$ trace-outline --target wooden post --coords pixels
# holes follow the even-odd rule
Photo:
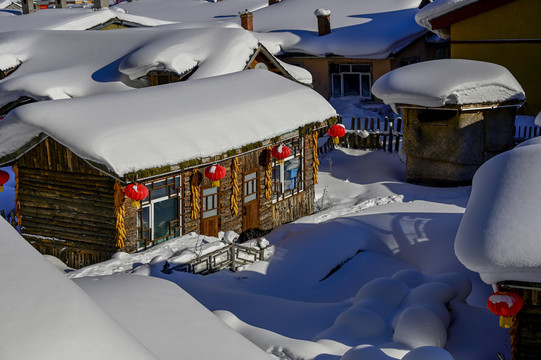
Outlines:
[[[235,243],[233,242],[231,242],[230,247],[231,258],[230,271],[235,272],[236,270],[236,260],[235,247]]]

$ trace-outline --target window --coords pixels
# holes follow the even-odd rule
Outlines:
[[[219,203],[218,200],[218,193],[219,187],[211,187],[203,189],[202,194],[202,218],[204,219],[219,215],[218,214]]]
[[[370,65],[358,64],[331,64],[330,69],[332,84],[332,97],[351,96],[357,96],[366,99],[371,98],[371,82]]]
[[[291,155],[285,159],[283,164],[281,164],[276,161],[273,162],[273,201],[278,201],[290,196],[303,190],[304,172],[304,166],[303,161],[304,155],[304,151],[303,147],[304,143],[304,139],[297,138],[284,142],[291,150]]]
[[[145,184],[149,190],[149,196],[141,202],[141,207],[138,212],[137,221],[138,233],[137,250],[144,249],[181,235],[182,233],[182,205],[181,176],[175,176]]]

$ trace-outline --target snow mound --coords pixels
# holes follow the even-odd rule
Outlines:
[[[524,143],[520,146],[494,157],[481,166],[474,177],[471,196],[456,236],[455,245],[455,252],[458,258],[467,268],[480,274],[482,280],[489,284],[507,280],[539,282],[541,271],[541,249],[539,245],[539,235],[541,231],[541,223],[538,218],[538,212],[541,195],[539,180],[541,173],[541,147],[537,138]]]
[[[372,93],[387,104],[406,104],[431,107],[441,107],[446,105],[495,104],[511,101],[525,101],[525,94],[521,86],[514,77],[505,67],[492,63],[460,59],[443,59],[418,63],[396,69],[384,75],[375,82],[372,88]]]

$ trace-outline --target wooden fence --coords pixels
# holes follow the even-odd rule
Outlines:
[[[15,228],[17,227],[17,219],[15,214],[15,210],[11,210],[7,215],[4,210],[0,210],[0,216],[3,218]]]
[[[514,140],[515,144],[517,144],[532,138],[537,137],[541,135],[541,127],[536,125],[520,126],[520,125],[514,127]]]
[[[264,260],[264,254],[265,248],[261,249],[252,248],[233,243],[231,243],[215,251],[201,256],[187,263],[178,265],[171,267],[167,263],[162,271],[168,274],[174,271],[180,271],[204,275],[212,273],[223,269],[228,268],[232,271],[236,271],[240,267],[260,260]]]
[[[403,123],[402,118],[390,119],[387,117],[381,118],[368,117],[363,119],[359,117],[352,117],[350,124],[346,124],[346,135],[340,139],[340,147],[369,150],[382,150],[390,152],[397,152],[401,151],[403,131]],[[327,153],[334,148],[331,137],[323,145],[319,147],[319,155]],[[337,122],[344,124],[344,120],[340,115]]]

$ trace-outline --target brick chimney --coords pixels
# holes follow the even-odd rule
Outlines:
[[[55,8],[65,8],[67,7],[67,3],[66,0],[55,0]]]
[[[94,7],[95,9],[108,8],[109,6],[109,4],[108,0],[94,0]]]
[[[327,9],[321,8],[316,10],[315,9],[314,15],[316,15],[318,22],[318,30],[319,36],[323,36],[328,34],[331,33],[330,18],[331,11]]]
[[[269,0],[268,3],[269,6],[279,2],[282,0]]]
[[[21,0],[22,10],[23,14],[28,14],[34,11],[34,4],[33,0]]]
[[[245,29],[249,31],[253,31],[253,14],[247,10],[246,10],[239,12],[239,14],[241,21],[241,26]]]

